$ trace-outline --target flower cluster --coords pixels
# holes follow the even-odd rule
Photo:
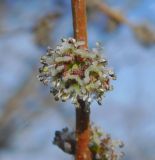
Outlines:
[[[65,101],[71,98],[72,102],[73,103],[78,106],[78,98],[86,102],[90,103],[94,99],[101,105],[102,97],[106,91],[111,90],[112,86],[110,84],[110,79],[115,79],[115,76],[112,70],[107,68],[107,63],[106,59],[102,58],[100,54],[100,50],[99,47],[91,50],[81,48],[82,45],[84,45],[84,42],[77,41],[72,38],[67,39],[62,39],[61,44],[57,46],[55,50],[48,48],[46,55],[41,57],[41,63],[44,65],[39,69],[40,73],[38,76],[40,80],[45,84],[51,84],[51,94],[52,92],[56,100],[60,100]]]
[[[118,160],[122,158],[124,154],[119,150],[125,145],[120,141],[111,139],[110,135],[101,131],[101,129],[93,125],[91,125],[90,131],[91,133],[89,145],[89,148],[91,152],[93,160]],[[70,132],[68,128],[65,128],[61,130],[63,131],[56,131],[53,143],[63,150],[63,151],[72,155],[75,155],[76,142],[75,135],[75,131]]]
[[[101,130],[101,129],[95,126],[92,126],[91,129],[91,138],[89,147],[91,151],[93,158],[93,160],[118,160],[123,156],[123,152],[119,151],[119,148],[122,148],[124,145],[121,141],[117,140],[112,140],[110,136],[102,131]]]

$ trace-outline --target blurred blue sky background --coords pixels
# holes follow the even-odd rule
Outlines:
[[[41,25],[46,28],[50,27],[48,34],[50,38],[49,45],[53,47],[57,45],[62,37],[71,37],[73,32],[72,25],[71,5],[69,0],[48,0],[44,1],[40,0],[0,0],[0,95],[0,160],[33,160],[34,158],[40,160],[60,159],[65,160],[73,159],[73,157],[64,153],[51,143],[55,131],[67,126],[74,130],[75,116],[74,107],[69,103],[54,102],[52,95],[49,95],[49,88],[44,86],[38,81],[36,77],[38,70],[40,56],[46,52],[46,43],[42,44],[39,39],[38,26]],[[123,160],[154,160],[155,158],[155,70],[155,45],[144,47],[135,37],[132,30],[127,25],[121,25],[111,33],[105,30],[107,22],[104,14],[97,12],[95,7],[88,19],[88,30],[89,46],[94,47],[97,40],[102,43],[104,47],[104,55],[109,61],[109,66],[115,70],[117,77],[117,81],[113,82],[114,90],[106,95],[102,106],[98,106],[94,102],[91,108],[91,120],[99,126],[100,126],[114,138],[123,140],[125,144],[124,151],[126,155]],[[129,20],[136,24],[146,23],[155,30],[155,0],[106,0],[103,2],[116,9],[121,10],[123,15]],[[51,15],[56,13],[60,13],[53,18],[47,18],[47,15]],[[43,21],[46,19],[51,22],[49,26]],[[40,31],[44,33],[44,28]]]

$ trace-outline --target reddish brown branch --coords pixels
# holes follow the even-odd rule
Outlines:
[[[86,0],[72,0],[72,6],[73,22],[74,32],[74,36],[76,40],[85,41],[85,45],[86,49],[88,47],[87,38],[87,24],[86,9]]]
[[[78,160],[89,160],[93,159],[91,158],[91,154],[88,146],[90,138],[90,127],[89,123],[90,119],[89,118],[90,114],[90,110],[89,105],[84,102],[83,100],[79,100],[80,107],[78,108],[76,108],[76,139],[77,137],[76,146],[76,152],[75,159]]]
[[[90,138],[90,130],[89,123],[90,125],[89,119],[90,113],[89,109],[90,109],[88,104],[86,104],[83,100],[79,99],[79,108],[76,109],[76,150],[75,159],[78,160],[91,160],[91,154],[88,146]],[[86,48],[88,47],[87,36],[87,26],[86,7],[86,0],[72,0],[72,6],[73,20],[74,36],[76,40],[85,42],[85,45],[82,47]]]

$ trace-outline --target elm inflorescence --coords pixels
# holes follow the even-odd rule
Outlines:
[[[114,73],[111,69],[107,68],[107,60],[101,57],[100,51],[99,47],[95,48],[91,50],[83,48],[84,42],[80,41],[77,41],[73,38],[66,39],[62,39],[61,43],[53,50],[52,48],[48,48],[46,55],[41,57],[41,62],[43,65],[39,70],[40,74],[38,76],[40,81],[46,84],[50,84],[51,88],[51,92],[54,96],[56,100],[60,100],[65,101],[71,99],[72,103],[78,106],[78,99],[81,99],[86,102],[90,103],[94,99],[100,104],[104,95],[106,91],[108,91],[112,89],[110,82],[111,79],[115,79]]]

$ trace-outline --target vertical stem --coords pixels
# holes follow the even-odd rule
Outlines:
[[[86,9],[86,0],[72,0],[72,8],[73,20],[74,36],[75,39],[80,41],[84,41],[85,42],[85,46],[83,47],[87,48],[88,47],[87,36],[87,24]]]
[[[89,105],[84,102],[83,100],[79,99],[78,102],[79,100],[80,107],[76,108],[76,137],[77,141],[76,142],[76,149],[75,160],[91,160],[92,158],[91,159],[91,154],[88,146],[90,138],[90,124],[89,126],[90,109]]]
[[[90,115],[90,110],[89,105],[84,102],[84,101],[80,99],[78,100],[79,104],[79,108],[76,108],[76,149],[75,160],[91,160],[91,154],[88,146],[90,138]],[[87,36],[87,26],[86,7],[86,0],[72,0],[72,9],[73,19],[74,35],[75,39],[79,41],[84,41],[85,43],[85,45],[81,47],[86,48],[88,47]]]

